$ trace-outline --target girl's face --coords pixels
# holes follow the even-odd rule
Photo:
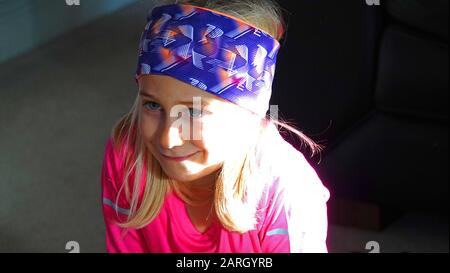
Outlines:
[[[146,147],[160,164],[167,176],[179,182],[191,182],[206,183],[205,178],[212,177],[221,167],[225,159],[243,148],[246,144],[245,137],[247,132],[251,132],[251,125],[255,121],[245,122],[246,118],[251,116],[248,111],[234,104],[186,83],[165,75],[142,75],[138,81],[139,85],[141,129]]]

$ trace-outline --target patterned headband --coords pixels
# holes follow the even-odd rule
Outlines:
[[[170,76],[227,100],[260,115],[265,115],[269,107],[276,62],[276,58],[279,47],[278,41],[265,32],[239,19],[219,12],[196,6],[175,4],[155,7],[147,19],[147,23],[140,39],[137,71],[135,75],[136,81],[142,74],[157,74]]]

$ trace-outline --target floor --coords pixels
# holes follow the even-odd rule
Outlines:
[[[145,23],[145,10],[150,7],[147,1],[140,1],[109,16],[102,18],[75,30],[32,51],[0,65],[0,201],[0,252],[66,252],[67,241],[78,241],[81,252],[104,252],[104,231],[100,203],[100,172],[104,144],[115,121],[129,109],[137,90],[133,78],[136,60],[137,46],[141,31]],[[381,232],[374,232],[330,224],[328,242],[330,252],[369,252],[365,245],[371,241],[377,241],[380,252],[448,252],[448,215],[434,215],[418,212],[409,212]]]

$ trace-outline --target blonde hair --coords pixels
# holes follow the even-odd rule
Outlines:
[[[204,189],[212,191],[213,195],[212,203],[215,214],[222,225],[229,230],[243,233],[255,228],[259,217],[258,202],[267,183],[271,179],[268,166],[275,160],[275,154],[269,154],[269,150],[274,152],[274,139],[278,141],[284,141],[274,123],[298,136],[302,143],[308,145],[313,155],[321,150],[322,146],[317,144],[292,125],[268,117],[259,119],[259,126],[255,127],[254,134],[244,134],[248,139],[248,147],[235,156],[234,160],[225,160],[217,175],[215,184],[213,189]],[[116,223],[122,228],[142,228],[154,220],[159,213],[164,202],[166,195],[173,190],[188,204],[194,206],[199,205],[209,200],[199,200],[190,192],[186,186],[171,179],[166,175],[157,161],[146,148],[140,132],[140,114],[142,105],[138,95],[130,112],[123,116],[113,128],[112,136],[115,149],[124,160],[121,169],[124,173],[119,191],[116,197],[116,204],[123,190],[130,205],[130,212],[126,221]],[[267,0],[215,0],[211,1],[191,0],[179,0],[174,3],[196,5],[226,13],[238,18],[260,28],[277,39],[282,38],[284,25],[279,7],[274,2]],[[267,153],[265,163],[261,161],[261,153]],[[145,185],[139,184],[144,176]],[[175,1],[165,1],[166,5]],[[248,112],[250,117],[255,117],[252,113]],[[135,179],[130,179],[133,174]]]
[[[264,31],[269,34],[277,40],[281,39],[284,33],[285,25],[282,14],[282,9],[275,1],[267,0],[174,0],[165,0],[164,3],[188,4],[191,5],[198,6],[214,10],[237,18]]]

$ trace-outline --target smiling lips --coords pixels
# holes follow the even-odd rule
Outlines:
[[[162,156],[167,159],[177,161],[182,161],[187,159],[197,153],[198,152],[195,152],[186,156],[180,157],[172,157],[165,155],[161,153]]]

